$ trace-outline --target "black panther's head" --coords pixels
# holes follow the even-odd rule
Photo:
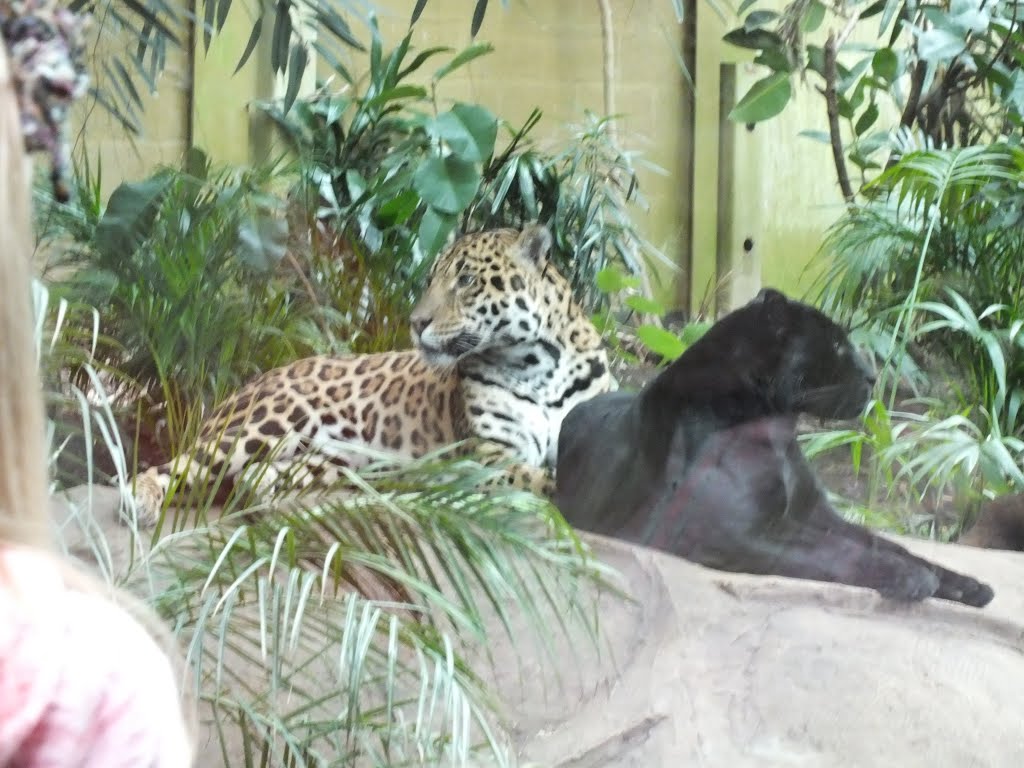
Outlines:
[[[875,379],[874,374],[852,344],[845,330],[814,307],[790,299],[777,290],[765,288],[750,303],[733,313],[741,321],[736,330],[746,325],[761,347],[753,351],[762,382],[789,411],[807,413],[823,418],[852,418],[859,415],[871,397]]]

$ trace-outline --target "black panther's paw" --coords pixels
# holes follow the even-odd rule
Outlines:
[[[994,597],[994,591],[990,586],[967,576],[948,571],[942,571],[940,585],[934,596],[940,598],[959,602],[974,607],[981,608],[988,604]]]
[[[903,569],[886,584],[877,590],[884,598],[906,602],[917,602],[936,594],[940,586],[940,579],[931,569],[921,566],[914,566]]]

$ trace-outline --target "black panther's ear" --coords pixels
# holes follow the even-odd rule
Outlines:
[[[548,260],[553,240],[549,230],[542,224],[536,223],[527,226],[523,229],[517,241],[520,255],[523,259],[536,269],[543,269]]]
[[[767,303],[786,302],[787,298],[783,293],[775,289],[766,287],[761,289],[750,304]]]

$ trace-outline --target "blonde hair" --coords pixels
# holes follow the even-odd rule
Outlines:
[[[52,537],[44,407],[39,373],[31,292],[32,271],[30,261],[32,250],[30,168],[10,63],[5,45],[0,44],[0,237],[3,280],[0,289],[0,545],[32,547],[52,554],[67,588],[108,597],[146,629],[179,673],[182,668],[181,653],[158,616],[139,600],[102,582],[58,555]],[[192,696],[183,696],[182,719],[191,744],[195,743],[195,708]]]
[[[30,288],[31,220],[28,162],[25,152],[18,107],[6,52],[0,53],[0,232],[4,277],[0,302],[0,458],[0,541],[50,547],[47,512],[49,504],[43,406],[34,336]]]

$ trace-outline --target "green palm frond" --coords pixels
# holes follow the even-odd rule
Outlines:
[[[597,638],[592,600],[582,586],[609,585],[610,572],[598,563],[552,506],[525,493],[483,495],[473,489],[484,470],[470,462],[458,464],[431,459],[342,496],[314,503],[304,498],[272,508],[241,507],[203,525],[164,536],[128,580],[158,585],[153,598],[169,621],[178,622],[203,700],[254,744],[273,751],[272,764],[315,764],[336,759],[342,766],[368,759],[376,764],[463,765],[477,748],[504,764],[494,703],[466,655],[474,647],[486,649],[494,626],[520,644],[523,625],[554,662],[555,641],[595,643]]]
[[[933,149],[910,152],[868,185],[866,190],[875,193],[885,189],[895,195],[899,204],[928,215],[937,215],[946,222],[958,217],[982,212],[1001,196],[1000,191],[1003,184],[1015,186],[1024,172],[1024,150],[1008,144],[993,144],[941,150]]]

